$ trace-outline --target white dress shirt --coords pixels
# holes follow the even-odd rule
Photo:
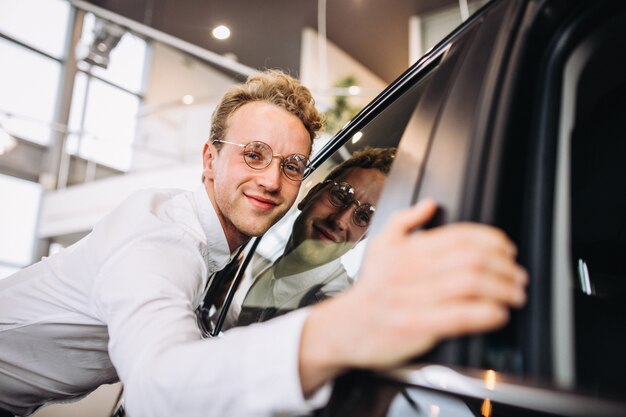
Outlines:
[[[256,310],[273,309],[283,312],[287,312],[303,307],[304,297],[312,295],[318,300],[306,300],[306,305],[311,304],[336,295],[350,287],[354,284],[354,279],[349,276],[340,259],[334,259],[329,262],[295,274],[277,277],[275,273],[276,263],[255,254],[249,267],[244,274],[244,279],[237,290],[227,313],[223,329],[228,329],[236,326],[243,309],[251,309]],[[311,290],[315,290],[315,294],[311,294]]]
[[[330,387],[326,386],[310,399],[303,398],[298,376],[298,359],[300,332],[308,311],[304,309],[266,323],[231,330],[222,338],[202,339],[194,311],[202,300],[208,276],[224,267],[231,257],[225,236],[203,186],[194,193],[172,190],[150,190],[137,193],[97,224],[91,233],[79,242],[0,282],[0,407],[20,415],[29,415],[42,404],[81,397],[102,384],[122,380],[126,409],[131,417],[186,416],[258,416],[280,413],[302,414],[327,402]]]

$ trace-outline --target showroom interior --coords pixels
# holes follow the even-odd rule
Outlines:
[[[327,126],[314,148],[314,153],[377,94],[485,2],[461,0],[277,0],[252,2],[240,0],[177,1],[157,0],[122,1],[118,0],[0,0],[0,196],[0,280],[87,235],[95,223],[134,191],[153,187],[193,189],[200,183],[201,149],[208,135],[212,110],[228,87],[266,68],[280,68],[300,79],[312,91],[319,109],[327,114]],[[104,386],[79,403],[46,407],[35,416],[109,416],[119,395],[119,385]]]

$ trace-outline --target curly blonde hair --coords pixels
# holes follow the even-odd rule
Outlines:
[[[337,178],[345,172],[352,168],[376,169],[386,175],[388,174],[397,152],[397,148],[393,147],[385,148],[375,148],[368,146],[360,150],[355,151],[351,158],[344,161],[333,169],[324,180],[333,180]]]
[[[264,101],[283,108],[300,119],[311,137],[311,144],[323,126],[323,116],[315,107],[315,103],[310,91],[296,79],[279,70],[267,70],[260,74],[250,76],[244,84],[231,87],[216,108],[212,116],[212,123],[210,135],[210,140],[220,140],[224,138],[227,128],[228,119],[235,111],[245,104],[256,101]],[[219,150],[221,144],[216,142],[215,147]]]

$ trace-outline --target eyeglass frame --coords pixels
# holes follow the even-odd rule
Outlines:
[[[307,174],[311,169],[311,162],[309,158],[302,154],[295,153],[284,156],[280,154],[274,154],[270,145],[262,141],[254,140],[244,144],[222,140],[223,139],[215,139],[211,140],[212,144],[220,143],[229,144],[241,147],[244,151],[242,155],[246,165],[252,169],[260,171],[270,166],[274,158],[278,157],[280,160],[280,169],[284,176],[290,180],[299,182],[303,181]],[[272,154],[265,166],[258,168],[249,164],[246,158],[245,152],[245,148],[254,143],[259,143],[266,146]],[[285,172],[286,161],[294,157],[301,157],[305,163],[304,170],[302,174],[302,178],[292,178]]]
[[[369,203],[362,203],[357,199],[355,198],[354,193],[355,188],[350,184],[343,181],[338,183],[331,179],[323,181],[322,185],[325,186],[328,184],[333,184],[327,189],[326,193],[329,201],[334,207],[344,210],[348,208],[353,204],[356,204],[357,207],[352,211],[351,218],[352,221],[356,226],[364,228],[369,227],[371,221],[371,217],[367,224],[363,225],[359,224],[356,219],[356,214],[358,210],[362,207],[366,208],[369,207],[373,216],[376,210],[375,206]],[[353,191],[351,195],[351,201],[344,205],[336,205],[331,196],[331,191],[336,187],[340,186],[344,185],[348,187]]]

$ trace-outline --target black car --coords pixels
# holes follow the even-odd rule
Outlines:
[[[341,282],[324,292],[330,281],[318,273],[306,285],[278,302],[275,290],[258,291],[254,301],[248,295],[259,278],[281,256],[292,235],[291,223],[299,212],[295,210],[241,255],[242,264],[216,278],[209,295],[218,302],[206,311],[213,335],[229,327],[264,320],[333,295],[354,280],[368,236],[375,235],[393,212],[429,195],[440,203],[439,215],[429,226],[465,220],[491,224],[503,229],[518,245],[520,263],[529,271],[528,303],[522,310],[514,312],[508,326],[496,332],[446,341],[402,369],[382,374],[354,371],[336,381],[333,396],[327,408],[315,412],[322,416],[626,416],[626,2],[595,0],[493,0],[417,62],[368,105],[317,154],[313,171],[303,185],[304,193],[324,181],[326,174],[358,151],[369,148],[397,148],[395,159],[375,209],[375,215],[366,236],[353,242],[332,262],[342,262]],[[246,323],[228,319],[233,310],[248,312]]]

